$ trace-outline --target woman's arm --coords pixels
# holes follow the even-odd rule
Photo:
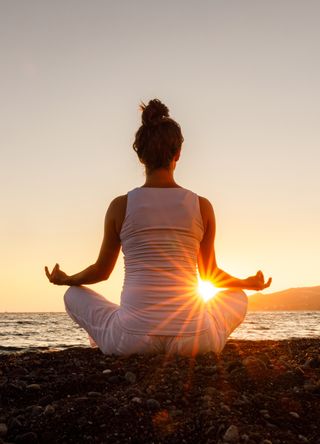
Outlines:
[[[261,290],[270,286],[271,282],[271,277],[265,284],[263,274],[260,270],[256,274],[245,279],[239,279],[232,276],[218,267],[216,261],[214,245],[216,226],[214,212],[211,203],[206,199],[202,197],[199,197],[200,208],[204,226],[204,236],[201,242],[198,260],[198,266],[201,279],[211,281],[217,287],[224,288],[228,288],[232,287],[237,288],[255,290]]]
[[[79,273],[69,276],[60,269],[57,263],[50,274],[49,269],[45,267],[46,274],[50,282],[57,285],[62,285],[77,286],[87,284],[93,284],[108,279],[114,267],[118,257],[121,245],[120,240],[120,234],[122,223],[124,219],[126,210],[127,196],[120,196],[112,201],[106,213],[104,227],[104,236],[97,261]]]

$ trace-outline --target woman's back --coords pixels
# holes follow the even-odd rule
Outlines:
[[[118,315],[122,325],[126,330],[136,333],[145,333],[161,335],[185,335],[201,331],[206,328],[203,316],[202,303],[197,292],[197,259],[200,245],[203,235],[203,226],[198,197],[195,193],[183,188],[157,188],[141,187],[128,192],[126,216],[123,223],[120,235],[125,264],[125,277],[121,300],[121,307]]]

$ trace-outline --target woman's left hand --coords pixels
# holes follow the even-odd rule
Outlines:
[[[56,264],[51,273],[50,274],[49,270],[47,266],[45,268],[45,272],[47,277],[51,283],[58,285],[68,285],[69,276],[59,268],[59,264]]]
[[[273,278],[269,278],[267,282],[265,282],[264,276],[262,272],[258,271],[255,276],[248,277],[248,278],[244,280],[245,284],[245,289],[252,290],[260,291],[270,286]]]

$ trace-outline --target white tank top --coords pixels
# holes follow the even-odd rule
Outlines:
[[[198,196],[194,193],[183,188],[151,188],[144,187],[134,189],[128,193],[126,213],[120,235],[124,257],[125,269],[125,275],[118,314],[121,325],[126,330],[135,334],[166,335],[188,335],[197,333],[207,329],[204,304],[197,291],[197,260],[200,244],[204,231]]]

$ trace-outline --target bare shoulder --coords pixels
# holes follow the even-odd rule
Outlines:
[[[201,207],[203,207],[203,209],[209,209],[211,208],[212,210],[212,205],[210,201],[206,198],[202,196],[198,196],[199,198],[199,202]]]
[[[213,212],[213,207],[211,203],[207,198],[200,196],[199,197],[199,203],[200,209],[202,216],[209,216],[210,214],[212,215],[214,211]]]
[[[115,232],[120,233],[122,225],[123,222],[125,217],[127,204],[127,195],[122,195],[113,199],[110,204],[107,211],[105,220],[106,224],[110,223],[111,222],[114,224]]]
[[[211,203],[207,198],[200,196],[199,197],[199,205],[205,231],[207,231],[208,226],[213,225],[215,225],[215,219],[213,207]]]
[[[121,195],[113,199],[110,204],[108,209],[108,213],[109,211],[113,213],[116,212],[116,213],[120,211],[126,210],[127,200],[127,194],[125,195]]]

